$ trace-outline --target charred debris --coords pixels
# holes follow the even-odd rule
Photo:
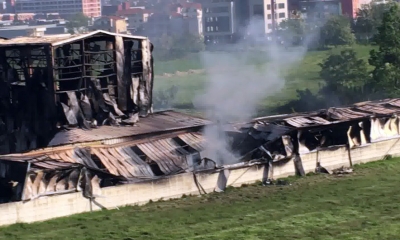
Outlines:
[[[342,108],[332,108],[314,112],[264,117],[245,123],[230,124],[223,127],[236,158],[225,165],[218,164],[217,160],[204,157],[206,142],[201,130],[212,123],[208,120],[173,111],[152,112],[153,69],[152,45],[147,38],[96,31],[88,34],[66,37],[43,37],[0,40],[0,50],[3,55],[0,66],[1,87],[0,130],[1,149],[0,164],[0,203],[15,201],[28,201],[39,197],[81,191],[84,197],[95,198],[102,187],[160,179],[176,174],[185,173],[202,174],[254,165],[264,165],[269,169],[293,159],[297,174],[304,175],[301,157],[305,154],[315,151],[335,149],[339,146],[345,146],[349,149],[386,139],[398,137],[400,133],[400,123],[397,115],[400,111],[400,99],[390,99],[373,102],[365,102]]]
[[[0,40],[0,55],[2,56],[0,64],[0,154],[20,152],[46,147],[56,133],[64,129],[75,128],[90,129],[105,125],[132,125],[138,121],[139,115],[144,117],[152,112],[153,64],[152,52],[153,46],[147,38],[139,36],[123,35],[100,31],[95,31],[87,34],[67,36],[41,37],[23,37]]]

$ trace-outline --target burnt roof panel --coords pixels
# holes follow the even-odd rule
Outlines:
[[[174,135],[166,138],[155,140],[151,140],[138,144],[134,142],[127,142],[118,144],[118,146],[96,145],[79,150],[84,151],[89,151],[99,159],[106,169],[106,172],[115,176],[120,176],[127,179],[150,178],[155,177],[149,164],[140,158],[134,151],[132,147],[137,146],[148,158],[156,163],[165,174],[171,174],[179,172],[187,168],[187,164],[184,157],[189,154],[183,147],[173,140],[174,137],[178,137],[185,141],[191,148],[202,150],[203,139],[200,134],[188,133],[186,134]],[[69,149],[62,146],[57,148],[51,148],[19,154],[1,155],[0,159],[10,161],[31,162],[34,167],[42,169],[53,169],[53,170],[72,167],[82,165],[98,171],[104,172],[104,170],[89,165],[89,161],[82,158],[90,158],[90,162],[93,162],[92,157],[82,154],[74,154],[79,148]]]
[[[332,123],[320,117],[316,116],[311,116],[313,117],[295,117],[284,119],[285,122],[290,125],[297,128],[313,126],[324,125],[328,125]]]
[[[358,106],[357,105],[356,110],[359,110],[373,114],[389,115],[394,113],[398,112],[398,110],[385,107],[381,105],[375,104],[364,104],[366,105]]]
[[[172,111],[166,111],[162,112],[156,113],[145,118],[141,118],[137,125],[131,126],[102,126],[88,131],[81,129],[74,129],[57,133],[47,146],[56,146],[68,144],[88,142],[92,142],[127,137],[133,137],[139,135],[165,132],[166,131],[179,130],[203,126],[211,123],[210,121],[203,119]]]
[[[15,46],[36,45],[49,45],[56,46],[71,43],[98,35],[119,36],[124,38],[144,40],[148,38],[147,37],[113,33],[101,30],[97,30],[89,33],[72,35],[53,36],[31,37],[18,37],[10,39],[0,39],[0,47],[5,46]]]

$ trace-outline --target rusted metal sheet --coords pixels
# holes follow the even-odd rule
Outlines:
[[[368,115],[370,114],[354,111],[349,108],[329,108],[327,112],[329,117],[335,120],[348,120],[361,118],[370,116]]]
[[[373,114],[377,114],[388,115],[398,112],[399,112],[399,110],[393,109],[388,108],[381,105],[371,104],[366,104],[362,106],[359,106],[355,109],[359,110]]]
[[[31,162],[33,168],[38,169],[58,170],[71,168],[81,166],[90,167],[90,169],[107,172],[115,176],[120,176],[129,179],[152,178],[156,176],[149,164],[145,159],[155,162],[164,174],[173,174],[189,168],[185,157],[191,154],[186,150],[185,147],[173,139],[177,137],[192,148],[198,151],[202,151],[204,142],[202,135],[198,133],[186,133],[188,134],[173,135],[164,139],[152,140],[138,144],[134,142],[128,142],[124,144],[119,144],[115,146],[108,146],[100,145],[89,147],[61,148],[53,150],[49,148],[46,153],[46,149],[36,152],[36,155],[31,153],[0,156],[0,159],[5,159],[9,161],[14,161]],[[144,158],[140,157],[134,148],[136,147],[145,154]],[[95,163],[94,158],[100,159],[101,165]],[[103,165],[106,169],[101,169]]]
[[[160,168],[165,174],[169,174],[178,172],[186,167],[183,155],[184,156],[189,154],[180,146],[171,139],[161,139],[163,140],[152,141],[154,142],[144,143],[136,146],[142,151],[152,160],[158,164]]]
[[[78,143],[114,139],[137,135],[168,131],[173,130],[177,130],[207,125],[210,121],[203,119],[190,116],[172,111],[167,111],[163,112],[155,113],[153,115],[142,119],[136,126],[104,126],[88,131],[81,129],[74,129],[57,133],[54,138],[50,141],[49,146],[55,146],[74,143]]]
[[[398,107],[400,108],[400,99],[391,99],[385,103],[389,105],[391,106]]]
[[[317,116],[312,116],[314,117],[294,117],[285,119],[284,121],[290,125],[294,127],[299,127],[297,128],[305,127],[323,125],[328,125],[332,123],[322,118]]]
[[[188,134],[184,134],[177,136],[188,145],[200,152],[204,150],[204,145],[205,141],[202,135],[198,133],[186,133]]]

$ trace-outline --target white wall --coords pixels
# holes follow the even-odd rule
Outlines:
[[[90,211],[92,205],[92,210],[100,210],[100,205],[107,209],[111,209],[122,206],[129,205],[142,204],[152,200],[175,198],[180,197],[184,194],[199,194],[199,190],[196,186],[192,173],[185,173],[158,180],[135,184],[130,184],[100,189],[102,197],[95,199],[99,205],[91,204],[89,200],[82,197],[82,192],[49,197],[44,197],[24,203],[20,202],[14,203],[0,204],[0,225],[6,225],[21,222],[32,222],[45,220]],[[304,154],[301,155],[301,162],[306,173],[315,171],[318,160],[323,168],[332,169],[353,164],[364,163],[383,159],[387,155],[400,156],[400,138],[398,138],[370,144],[350,150],[350,154],[345,146],[333,147],[321,151]],[[264,174],[264,166],[260,165],[246,168],[231,170],[228,175],[227,186],[240,186],[245,183],[252,183],[263,180]],[[295,168],[293,159],[281,161],[273,164],[271,177],[275,179],[290,176],[295,174]],[[201,186],[205,189],[207,193],[214,191],[220,172],[215,173],[207,173],[197,174],[197,178]]]
[[[249,3],[249,13],[250,19],[254,19],[253,20],[257,18],[254,14],[254,6],[257,5],[263,5],[264,9],[263,26],[264,31],[265,29],[265,33],[268,33],[272,31],[272,11],[271,0],[250,0]],[[288,8],[288,1],[286,0],[275,0],[276,6],[275,12],[276,16],[276,27],[278,27],[281,22],[289,17]]]

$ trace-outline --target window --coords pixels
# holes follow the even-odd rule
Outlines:
[[[279,13],[279,18],[285,18],[285,13]]]
[[[263,5],[259,4],[255,5],[253,5],[253,15],[258,16],[264,16],[264,10]]]
[[[279,3],[278,6],[279,9],[284,9],[285,8],[285,4],[283,3]]]
[[[271,14],[268,14],[267,17],[267,19],[271,19]]]
[[[272,29],[272,24],[268,24],[267,27],[268,25],[268,29]]]
[[[271,5],[269,3],[267,6],[267,10],[271,10]]]

